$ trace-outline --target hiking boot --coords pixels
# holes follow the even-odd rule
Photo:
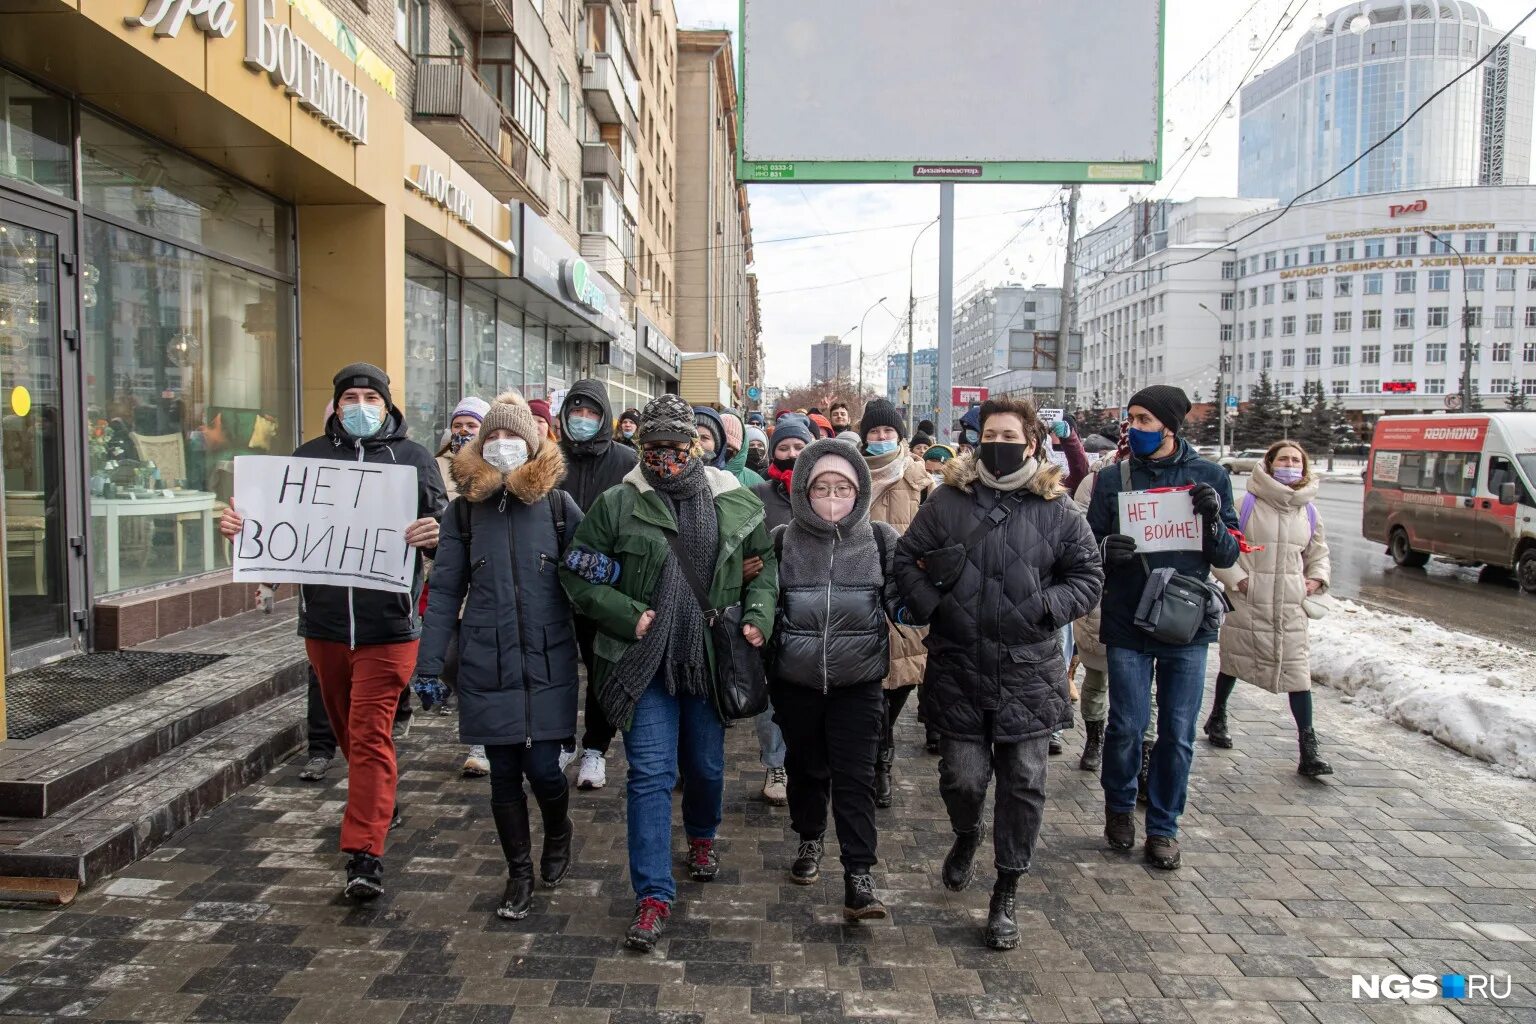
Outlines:
[[[1001,951],[1014,949],[1020,944],[1020,936],[1015,917],[1016,889],[1019,873],[1008,871],[1000,871],[990,900],[986,932],[986,943],[989,949]]]
[[[547,887],[557,887],[568,873],[571,863],[571,851],[574,827],[568,813],[570,792],[568,787],[557,799],[549,801],[538,801],[544,828],[544,839],[540,857],[540,878]]]
[[[1064,744],[1061,730],[1050,733],[1048,744],[1048,754],[1054,756],[1062,754],[1064,750]]]
[[[824,850],[823,842],[821,838],[807,840],[802,840],[799,845],[796,858],[790,868],[790,880],[800,885],[811,885],[819,879],[819,869]]]
[[[876,895],[873,879],[868,871],[853,873],[845,873],[845,895],[843,912],[846,920],[853,921],[885,919],[887,915],[887,909]]]
[[[1303,776],[1316,777],[1334,774],[1330,763],[1320,757],[1318,740],[1314,729],[1307,729],[1299,734],[1300,758],[1297,771]]]
[[[893,790],[892,771],[894,755],[894,748],[884,747],[879,751],[876,773],[876,808],[888,808],[892,806],[893,800]]]
[[[1105,722],[1091,722],[1085,722],[1086,737],[1084,749],[1079,761],[1080,770],[1097,773],[1101,770],[1102,764],[1103,742],[1105,727]]]
[[[718,853],[713,839],[689,839],[687,860],[690,877],[696,882],[710,882],[717,876],[719,869]]]
[[[1138,774],[1138,783],[1137,802],[1144,804],[1148,802],[1148,787],[1152,753],[1154,746],[1153,742],[1144,741],[1142,747],[1142,755],[1141,764]]]
[[[1129,811],[1121,812],[1106,808],[1104,836],[1113,849],[1125,851],[1133,847],[1136,840],[1136,823],[1134,813]]]
[[[577,788],[583,790],[592,790],[604,788],[606,784],[606,758],[602,752],[592,749],[583,749],[577,779]]]
[[[510,920],[521,920],[530,914],[534,881],[528,808],[525,799],[514,802],[492,804],[492,814],[499,840],[508,869],[508,879],[500,905],[496,909],[497,916]]]
[[[942,878],[944,886],[951,891],[959,892],[967,888],[974,876],[974,857],[980,845],[981,833],[979,828],[968,832],[956,832],[952,847],[944,859],[942,867]]]
[[[310,782],[321,781],[327,773],[332,761],[330,757],[313,756],[308,759],[298,774],[299,779]]]
[[[413,715],[404,715],[396,718],[392,726],[392,740],[397,744],[405,740],[410,733]]]
[[[475,745],[470,747],[461,769],[462,775],[466,777],[484,777],[490,775],[490,766],[486,752],[485,747],[481,745]]]
[[[352,854],[347,866],[347,880],[344,890],[345,897],[361,902],[367,902],[384,895],[384,887],[382,878],[384,869],[380,858],[361,852]]]
[[[1213,709],[1204,725],[1204,731],[1210,744],[1215,747],[1223,749],[1232,749],[1234,745],[1229,731],[1225,707]]]
[[[628,948],[643,952],[651,952],[664,931],[670,912],[669,905],[659,899],[648,897],[638,902],[632,923],[626,934],[625,944]]]
[[[1144,849],[1145,857],[1148,863],[1161,870],[1177,870],[1181,863],[1179,846],[1177,840],[1171,837],[1153,835],[1147,837]]]
[[[787,802],[787,770],[781,766],[766,769],[764,782],[761,790],[762,800],[772,806],[785,806]]]

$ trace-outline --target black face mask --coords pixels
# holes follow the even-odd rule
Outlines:
[[[1018,471],[1024,464],[1030,453],[1030,445],[1023,443],[995,442],[982,442],[977,449],[981,463],[994,478],[1001,479]]]
[[[772,466],[782,472],[788,472],[792,471],[796,461],[795,457],[787,458],[776,458],[772,460]]]
[[[760,473],[766,469],[767,463],[765,454],[754,448],[749,447],[746,462],[746,466],[756,472]]]

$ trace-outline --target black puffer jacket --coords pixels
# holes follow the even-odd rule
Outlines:
[[[1070,703],[1060,630],[1099,601],[1103,578],[1098,551],[1086,521],[1060,484],[1061,470],[1042,464],[1025,487],[1023,503],[968,551],[963,570],[951,589],[940,592],[917,562],[936,550],[966,542],[981,521],[1008,495],[981,482],[972,457],[962,457],[946,464],[945,486],[935,489],[898,545],[895,572],[911,618],[931,625],[922,699],[927,722],[943,734],[967,741],[1017,742],[1043,736],[1071,722]]]
[[[796,462],[792,483],[793,519],[775,538],[780,553],[778,608],[773,638],[772,675],[778,682],[820,689],[824,694],[829,689],[882,680],[889,670],[888,618],[894,619],[901,602],[892,572],[898,534],[887,524],[869,522],[870,473],[855,445],[829,438],[808,446]],[[859,477],[859,492],[852,512],[835,526],[822,520],[811,508],[808,491],[816,462],[829,453],[843,456]]]
[[[415,612],[424,577],[422,555],[432,556],[432,550],[416,553],[412,593],[405,594],[337,586],[305,585],[301,587],[298,632],[304,638],[348,644],[352,647],[408,642],[420,636],[421,622]],[[440,518],[447,504],[444,484],[435,458],[426,448],[408,439],[403,416],[392,406],[381,429],[372,437],[359,441],[343,430],[334,414],[327,422],[325,434],[300,445],[293,457],[410,466],[417,470],[418,486],[417,517]]]
[[[628,472],[637,465],[638,457],[635,449],[615,441],[612,411],[604,385],[598,380],[586,379],[576,382],[569,390],[560,414],[561,449],[567,466],[564,487],[585,515],[601,494],[620,483]],[[599,406],[602,414],[598,433],[587,442],[575,442],[570,438],[567,412],[574,398],[584,398]]]

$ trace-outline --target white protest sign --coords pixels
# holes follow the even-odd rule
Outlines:
[[[1048,425],[1053,424],[1063,418],[1064,414],[1064,409],[1058,408],[1043,408],[1038,410],[1038,418],[1044,423]]]
[[[1138,552],[1146,553],[1172,551],[1198,550],[1202,548],[1200,525],[1193,508],[1191,491],[1187,490],[1121,492],[1118,496],[1120,531],[1134,538]]]
[[[1058,467],[1065,473],[1069,472],[1069,466],[1066,454],[1054,448],[1048,448],[1047,453],[1050,462]]]
[[[234,506],[245,520],[241,534],[235,540],[232,560],[235,581],[345,586],[409,594],[413,580],[415,552],[404,543],[405,528],[418,517],[418,473],[414,467],[272,456],[239,456],[235,457]]]

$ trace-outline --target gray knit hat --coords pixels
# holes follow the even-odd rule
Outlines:
[[[698,439],[694,410],[681,398],[674,394],[662,394],[647,403],[642,413],[636,440],[641,444],[665,441],[691,443]]]
[[[357,362],[344,367],[333,377],[333,402],[338,405],[344,392],[352,388],[369,388],[379,393],[387,406],[393,404],[390,389],[390,379],[385,371],[373,364],[365,362]]]
[[[494,430],[507,429],[527,443],[530,458],[538,454],[545,436],[544,424],[534,415],[525,399],[515,392],[508,392],[499,396],[484,415],[478,440],[482,443]]]

